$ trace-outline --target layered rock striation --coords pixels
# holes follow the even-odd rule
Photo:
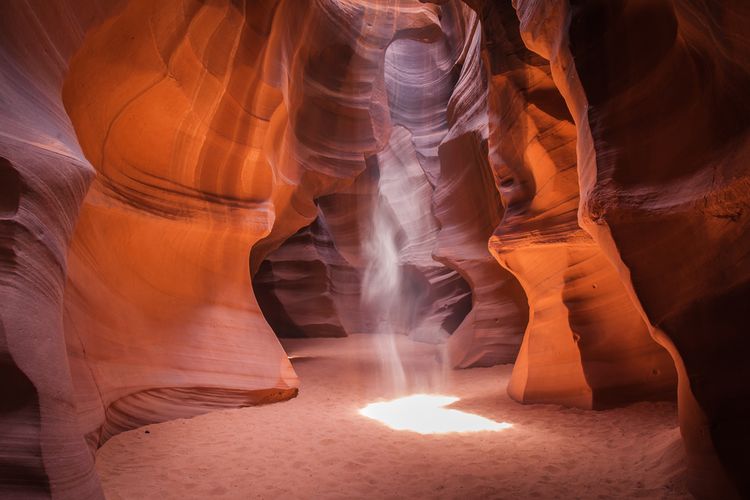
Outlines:
[[[386,106],[387,144],[365,158],[367,169],[349,186],[317,200],[319,216],[311,230],[317,233],[324,224],[336,251],[347,264],[321,261],[314,240],[304,256],[295,240],[288,240],[262,264],[263,274],[254,276],[255,289],[284,311],[279,335],[303,335],[307,323],[310,336],[348,332],[374,332],[391,329],[428,341],[441,341],[453,332],[448,348],[452,366],[490,365],[514,360],[525,323],[525,296],[513,277],[495,264],[485,247],[487,239],[502,210],[482,153],[487,134],[486,83],[479,55],[482,34],[476,14],[461,3],[451,2],[436,11],[440,29],[399,32],[382,53],[382,82]],[[274,289],[274,279],[265,273],[280,265],[281,260],[298,271],[286,290]],[[334,309],[348,313],[332,319],[327,292],[317,301],[303,290],[330,290]],[[397,281],[399,304],[385,305],[393,292],[384,285],[391,279]],[[304,268],[302,262],[324,262],[327,271]],[[319,242],[321,250],[330,243]]]
[[[343,325],[350,326],[348,311],[357,310],[361,284],[360,276],[336,250],[323,218],[319,216],[311,225],[301,229],[262,261],[260,268],[253,278],[253,288],[260,308],[269,324],[280,338],[328,337],[345,337],[350,330]]]
[[[552,78],[549,62],[524,46],[515,9],[509,2],[487,2],[475,5],[482,18],[486,63],[490,74],[489,95],[489,161],[505,208],[503,217],[490,239],[490,248],[501,264],[515,274],[529,299],[529,322],[508,390],[517,401],[557,403],[584,408],[604,408],[638,400],[669,397],[674,388],[675,372],[667,352],[652,340],[646,325],[628,295],[613,266],[593,239],[578,225],[579,192],[576,149],[576,126]]]
[[[471,11],[458,2],[442,8],[404,0],[395,5],[354,2],[158,2],[72,2],[59,7],[13,2],[3,5],[2,160],[2,369],[12,383],[3,396],[3,447],[9,451],[0,468],[8,494],[84,498],[100,496],[90,451],[114,434],[148,423],[189,416],[214,409],[276,401],[296,394],[297,378],[253,295],[250,277],[282,242],[317,252],[325,266],[328,327],[357,332],[368,318],[336,321],[340,305],[360,301],[362,250],[349,242],[351,216],[335,198],[362,200],[355,240],[367,234],[373,198],[362,195],[403,167],[402,155],[408,156],[421,209],[402,221],[413,240],[403,248],[405,262],[428,291],[423,315],[449,330],[458,326],[472,295],[457,271],[432,258],[438,228],[431,198],[441,170],[438,147],[448,129],[445,114],[457,75],[456,69]],[[436,81],[442,86],[436,101],[415,101],[423,85]],[[429,82],[407,69],[416,63],[431,70]],[[392,189],[388,202],[394,206],[405,201]],[[297,286],[283,306],[294,310]],[[310,262],[292,253],[286,263]],[[305,331],[318,322],[301,322]]]
[[[747,495],[749,389],[744,317],[748,293],[748,100],[750,53],[745,29],[750,9],[743,0],[491,1],[241,1],[215,0],[10,2],[0,4],[0,366],[0,497],[101,498],[92,451],[112,435],[136,426],[223,408],[278,401],[296,395],[298,380],[276,336],[335,336],[379,330],[384,317],[398,330],[425,340],[446,341],[448,358],[454,368],[516,361],[508,391],[514,399],[596,409],[669,396],[679,378],[678,404],[694,492],[701,497]],[[384,268],[398,279],[394,289],[380,286]]]
[[[629,297],[653,336],[672,356],[679,378],[678,397],[681,429],[688,454],[691,491],[701,497],[748,495],[748,433],[744,423],[749,411],[747,353],[742,304],[748,296],[747,239],[747,140],[749,127],[746,91],[750,86],[747,36],[742,27],[750,17],[746,2],[685,1],[654,2],[622,1],[613,2],[573,1],[557,5],[519,1],[516,6],[525,45],[549,61],[552,76],[575,122],[580,198],[577,219],[615,270]]]
[[[63,299],[67,267],[67,250],[83,198],[94,175],[94,170],[82,153],[60,97],[60,90],[67,68],[67,60],[81,43],[84,33],[93,22],[104,14],[95,1],[84,5],[32,5],[26,2],[3,2],[0,8],[0,218],[0,451],[0,498],[102,498],[101,489],[93,467],[94,461],[79,429],[74,388],[67,357],[62,319]]]

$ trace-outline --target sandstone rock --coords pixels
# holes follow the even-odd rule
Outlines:
[[[516,361],[508,393],[518,400],[598,409],[670,395],[678,375],[680,419],[696,495],[748,495],[748,371],[743,308],[748,295],[747,141],[750,52],[745,31],[750,9],[743,0],[491,1],[234,1],[214,0],[11,2],[0,4],[0,377],[0,497],[101,498],[91,451],[117,432],[146,424],[226,408],[277,401],[296,395],[297,377],[274,333],[310,336],[376,331],[384,313],[373,304],[393,304],[387,315],[396,330],[427,340],[447,340],[449,360],[456,368]],[[380,251],[375,238],[386,234],[400,282],[393,290],[372,286]]]
[[[263,64],[274,12],[272,3],[253,4],[249,11],[232,4],[164,2],[155,5],[132,2],[91,31],[71,62],[63,94],[81,146],[98,173],[84,203],[70,250],[69,276],[65,297],[65,321],[83,426],[91,442],[99,444],[115,433],[147,423],[198,413],[219,406],[243,405],[291,397],[297,391],[296,375],[254,300],[248,270],[249,248],[269,232],[276,216],[272,202],[275,174],[260,154],[267,131],[282,102],[282,92],[263,81]]]
[[[0,402],[0,495],[4,498],[35,498],[53,495],[60,498],[102,498],[101,491],[93,466],[94,461],[78,427],[73,384],[67,357],[62,321],[63,292],[67,265],[66,253],[80,205],[94,172],[81,152],[59,96],[67,59],[81,42],[82,33],[101,12],[93,2],[84,13],[78,10],[81,5],[34,5],[24,2],[4,2],[0,7],[0,205]]]
[[[748,391],[747,345],[743,318],[750,272],[744,255],[748,246],[747,185],[749,56],[746,31],[750,10],[745,1],[663,1],[655,2],[621,1],[609,3],[578,1],[554,6],[536,2],[516,2],[525,44],[549,60],[552,74],[576,123],[577,152],[581,199],[578,219],[619,274],[621,282],[654,336],[672,355],[680,378],[679,403],[681,428],[688,453],[692,491],[700,497],[727,497],[750,492],[748,480]]]
[[[526,296],[517,280],[494,261],[489,254],[485,243],[500,219],[501,205],[486,163],[486,150],[476,134],[467,133],[442,144],[440,150],[442,171],[439,185],[435,195],[435,204],[441,228],[435,254],[437,259],[458,270],[470,285],[472,294],[471,310],[448,340],[448,353],[451,364],[456,367],[487,366],[515,361],[520,345],[520,340],[528,321],[528,308]]]
[[[514,278],[496,265],[485,245],[500,209],[499,198],[489,178],[480,143],[487,137],[486,84],[480,63],[481,33],[476,15],[462,3],[452,2],[440,9],[439,31],[397,32],[394,40],[385,47],[384,62],[375,80],[382,78],[387,106],[388,141],[377,154],[366,157],[367,169],[349,186],[318,199],[319,221],[324,220],[334,247],[348,265],[326,263],[328,271],[310,272],[283,292],[295,310],[284,306],[288,328],[304,335],[300,324],[309,324],[312,315],[325,324],[338,323],[349,333],[377,331],[383,319],[367,300],[386,301],[389,290],[373,290],[378,284],[366,283],[367,270],[388,263],[375,263],[381,251],[372,237],[393,230],[402,289],[392,319],[398,330],[432,342],[456,330],[449,347],[453,366],[489,365],[514,360],[525,323],[525,299]],[[299,270],[304,262],[318,261],[314,245],[292,250],[293,240],[289,240],[268,256],[262,267],[266,271],[281,260]],[[324,295],[313,299],[306,289],[347,290],[331,295],[339,311],[346,310],[347,315],[337,314],[337,320],[326,319],[331,307]],[[270,289],[273,280],[266,274],[255,276],[256,288]],[[472,134],[476,127],[481,128],[483,136],[466,140],[456,138],[462,133]],[[310,327],[309,336],[316,336],[321,329]],[[372,218],[380,210],[386,221]],[[370,299],[354,301],[354,294]],[[272,294],[277,304],[280,293]],[[326,328],[328,334],[340,334]]]
[[[348,334],[343,325],[350,309],[345,309],[343,303],[347,296],[354,296],[355,308],[359,301],[360,286],[359,274],[338,253],[320,215],[311,225],[304,228],[288,239],[276,250],[268,255],[253,278],[253,288],[261,310],[269,324],[277,335],[282,338],[321,337],[342,337]]]
[[[592,238],[578,226],[577,217],[579,195],[576,165],[576,128],[563,100],[552,79],[548,62],[527,49],[522,41],[517,14],[509,2],[475,4],[482,18],[485,52],[491,77],[489,94],[489,158],[505,208],[504,214],[490,241],[490,247],[500,262],[516,276],[526,291],[530,306],[529,323],[508,390],[510,395],[519,401],[557,403],[585,408],[603,408],[643,399],[669,397],[674,385],[674,369],[667,353],[651,339],[646,326],[612,266]]]
[[[485,66],[481,55],[482,45],[481,23],[477,14],[465,15],[466,23],[464,42],[457,64],[460,71],[448,104],[447,117],[449,130],[439,146],[440,175],[434,196],[434,211],[440,225],[437,246],[434,251],[435,258],[458,271],[470,285],[472,293],[472,308],[461,324],[453,333],[448,343],[448,354],[451,364],[456,367],[484,366],[515,361],[523,332],[528,322],[528,304],[524,293],[515,277],[497,264],[488,252],[487,241],[502,218],[503,206],[493,180],[487,158],[487,138],[489,131],[487,119],[487,99],[488,85]]]
[[[336,2],[183,2],[170,0],[151,5],[140,2],[69,2],[63,6],[13,2],[3,5],[1,154],[3,252],[2,369],[14,383],[3,399],[2,418],[24,441],[2,433],[3,447],[12,450],[1,471],[15,494],[79,498],[100,495],[89,451],[117,432],[152,422],[193,415],[213,409],[267,402],[294,395],[297,379],[252,294],[250,277],[273,250],[325,211],[327,195],[343,197],[374,161],[385,171],[398,166],[386,149],[407,146],[420,165],[423,209],[431,210],[431,194],[440,168],[437,148],[448,129],[444,116],[455,81],[454,65],[463,47],[466,7],[455,1],[444,9],[405,0],[395,5]],[[467,303],[468,289],[458,273],[431,258],[438,226],[428,215],[426,228],[404,260],[430,290],[424,315],[436,324],[460,320],[452,305]],[[339,298],[352,302],[359,278],[345,266],[326,268]],[[441,82],[437,101],[415,102],[424,82],[407,70],[415,62]],[[328,210],[331,229],[337,226],[335,210]],[[341,231],[331,230],[331,239],[341,241]]]

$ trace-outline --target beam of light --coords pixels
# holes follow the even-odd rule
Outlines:
[[[359,414],[378,421],[395,430],[406,430],[416,432],[420,434],[430,434],[460,432],[493,431],[498,431],[513,427],[507,422],[498,422],[473,414],[444,407],[458,401],[458,397],[439,395],[416,394],[388,401],[372,403],[359,410]]]

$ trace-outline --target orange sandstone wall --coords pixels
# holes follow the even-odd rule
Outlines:
[[[471,307],[447,343],[453,366],[478,366],[517,360],[508,392],[517,400],[599,408],[670,395],[678,375],[680,420],[698,496],[747,494],[749,396],[744,318],[747,289],[747,146],[750,51],[745,28],[750,10],[743,0],[484,1],[423,3],[332,0],[47,2],[10,0],[0,5],[0,362],[0,449],[0,497],[100,498],[91,450],[115,433],[149,423],[229,407],[274,401],[295,395],[298,380],[253,294],[251,275],[281,289],[286,275],[295,285],[272,297],[294,326],[314,329],[321,324],[338,335],[371,327],[366,316],[340,313],[360,301],[364,242],[379,176],[387,183],[407,168],[409,182],[384,194],[410,228],[400,255],[432,291],[423,317],[445,326],[470,298]],[[300,290],[296,266],[310,261],[316,267]],[[304,302],[314,294],[328,301],[315,311]]]
[[[482,56],[482,24],[478,15],[466,16],[466,34],[457,63],[458,76],[447,107],[447,119],[449,130],[439,146],[440,173],[433,200],[433,206],[440,228],[434,255],[436,259],[457,270],[470,285],[472,294],[472,308],[448,340],[448,358],[454,367],[484,366],[515,361],[523,334],[528,322],[528,305],[527,298],[517,279],[505,269],[498,265],[487,249],[487,241],[502,218],[504,208],[494,183],[487,155],[489,130],[487,112],[488,82],[486,66]]]
[[[38,2],[5,2],[2,6],[2,91],[0,175],[2,182],[2,288],[0,367],[11,383],[2,397],[2,448],[10,451],[0,468],[7,495],[79,498],[100,496],[90,450],[115,433],[147,423],[224,407],[267,402],[294,395],[297,378],[253,297],[250,276],[270,252],[318,215],[314,199],[344,190],[366,168],[366,159],[387,145],[392,125],[384,75],[385,51],[393,39],[438,39],[441,29],[439,8],[405,0],[395,5],[356,2],[226,1],[148,2],[72,2],[61,6]]]
[[[670,352],[678,371],[680,424],[688,454],[691,489],[698,497],[715,498],[750,494],[747,417],[750,413],[745,310],[750,272],[745,254],[749,244],[747,208],[750,52],[746,27],[750,17],[748,2],[703,0],[642,2],[634,0],[607,2],[573,0],[554,5],[530,1],[516,2],[525,44],[549,61],[553,77],[575,121],[580,192],[579,220],[614,268],[654,338]]]
[[[584,408],[604,408],[639,400],[669,397],[674,389],[675,371],[667,352],[652,340],[647,327],[627,293],[615,269],[594,240],[577,223],[579,199],[576,150],[576,126],[553,80],[549,63],[524,45],[516,12],[510,2],[476,2],[474,6],[482,19],[486,64],[490,75],[489,98],[489,160],[505,209],[504,213],[490,240],[490,247],[500,263],[514,274],[523,286],[529,301],[529,322],[508,390],[517,401],[557,403]]]
[[[284,352],[259,312],[250,287],[248,260],[250,246],[269,233],[274,222],[274,173],[260,153],[274,113],[282,113],[282,92],[263,81],[263,62],[276,4],[255,2],[248,13],[234,4],[214,2],[131,2],[118,14],[90,32],[71,62],[63,96],[81,145],[99,174],[86,197],[70,250],[70,267],[65,299],[65,321],[84,428],[91,443],[99,444],[115,433],[147,423],[222,407],[276,400],[293,396],[298,382]]]
[[[128,2],[90,31],[71,60],[62,95],[82,150],[98,173],[83,204],[70,249],[64,312],[65,330],[82,431],[92,448],[119,432],[148,423],[198,414],[212,409],[269,402],[294,396],[298,379],[255,300],[250,279],[266,256],[319,214],[318,200],[346,192],[373,161],[382,172],[404,167],[402,157],[414,158],[415,178],[426,213],[408,223],[417,225],[406,261],[419,268],[435,291],[428,313],[439,325],[451,316],[450,306],[467,294],[450,283],[462,281],[457,272],[431,259],[437,229],[430,198],[440,167],[437,147],[449,128],[445,115],[454,77],[452,62],[462,52],[469,9],[457,2],[443,9],[408,0],[394,5],[339,2],[174,2]],[[421,63],[442,89],[435,100],[415,100],[414,89],[426,83],[408,68]],[[513,360],[524,319],[514,319],[515,336],[506,333],[502,361]],[[328,304],[330,321],[335,326],[335,304]],[[341,232],[330,232],[334,244]]]

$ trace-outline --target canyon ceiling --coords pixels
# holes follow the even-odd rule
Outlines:
[[[750,374],[747,306],[750,295],[750,6],[745,0],[453,0],[425,3],[414,0],[161,0],[6,1],[0,4],[0,447],[0,494],[19,497],[94,498],[103,496],[93,465],[95,448],[120,431],[218,409],[287,400],[296,394],[299,381],[276,336],[338,336],[376,330],[377,319],[364,300],[378,293],[367,279],[381,220],[401,229],[392,235],[409,298],[396,323],[416,338],[441,335],[451,367],[462,368],[515,362],[508,394],[521,403],[549,403],[594,410],[678,395],[680,426],[686,447],[691,491],[698,497],[750,495]]]

